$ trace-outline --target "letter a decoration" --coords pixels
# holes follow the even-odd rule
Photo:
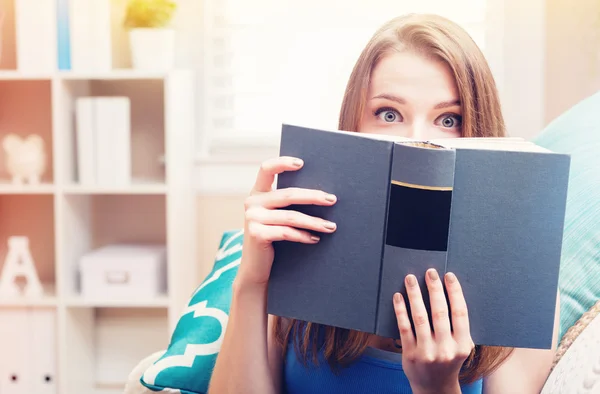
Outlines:
[[[13,297],[22,295],[16,280],[19,277],[23,277],[27,280],[24,288],[23,295],[30,297],[41,296],[43,291],[29,248],[29,241],[28,237],[18,236],[13,236],[8,239],[8,251],[0,278],[0,296]]]

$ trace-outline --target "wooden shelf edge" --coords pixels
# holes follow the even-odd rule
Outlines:
[[[111,187],[93,186],[71,185],[62,187],[61,189],[65,194],[82,195],[88,194],[92,195],[105,194],[142,195],[146,194],[151,195],[159,195],[167,193],[167,187],[164,183],[148,184],[135,184],[125,187]]]
[[[55,185],[48,183],[43,183],[36,185],[22,184],[24,185],[18,185],[6,182],[0,182],[0,195],[28,194],[53,194],[55,191]]]
[[[6,297],[0,296],[0,307],[55,307],[59,304],[57,299],[54,285],[42,283],[43,291],[43,295],[34,297],[26,296]]]
[[[169,299],[167,295],[161,296],[151,299],[142,299],[138,300],[134,299],[130,300],[122,300],[118,299],[112,300],[109,299],[105,300],[89,299],[77,296],[72,296],[65,300],[65,304],[67,307],[90,308],[169,308]]]

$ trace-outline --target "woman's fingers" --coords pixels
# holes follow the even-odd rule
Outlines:
[[[301,168],[304,164],[302,160],[294,157],[282,156],[267,160],[261,164],[261,166],[258,172],[255,184],[253,188],[253,192],[263,193],[271,191],[276,175],[286,171],[295,171]]]
[[[457,342],[463,344],[465,343],[472,344],[467,306],[462,290],[462,288],[456,276],[452,273],[447,273],[445,276],[445,282],[449,300],[454,337]]]
[[[393,302],[398,326],[399,329],[401,345],[403,349],[403,352],[409,352],[413,350],[415,346],[415,338],[412,329],[411,323],[408,314],[407,308],[403,297],[400,293],[396,293],[393,298]]]
[[[316,235],[312,234],[307,231],[301,230],[286,226],[273,226],[267,225],[257,222],[252,222],[248,224],[248,236],[253,239],[261,243],[268,244],[278,241],[287,241],[311,244],[319,242],[320,238]]]
[[[254,206],[261,206],[270,209],[280,208],[296,204],[308,205],[306,204],[328,206],[333,205],[336,201],[336,196],[319,190],[306,189],[300,188],[287,188],[285,189],[279,189],[266,193],[262,193],[250,196],[246,201],[247,207]]]
[[[451,330],[448,307],[446,298],[441,280],[437,271],[433,268],[426,271],[426,280],[430,301],[431,315],[433,326],[434,334],[437,339],[442,341],[451,338]]]
[[[431,330],[427,312],[416,276],[411,274],[405,278],[406,289],[410,304],[411,313],[416,334],[417,343],[428,342],[431,338]]]
[[[291,210],[271,210],[260,207],[254,207],[246,210],[246,219],[250,221],[255,221],[267,225],[288,226],[301,229],[330,233],[336,230],[336,224],[320,218],[315,217]]]

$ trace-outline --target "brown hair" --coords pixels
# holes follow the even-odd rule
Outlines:
[[[339,117],[339,130],[359,131],[372,71],[379,61],[391,51],[409,50],[446,63],[449,67],[455,79],[463,112],[462,137],[501,137],[505,135],[505,128],[496,87],[491,71],[483,55],[477,45],[461,27],[440,16],[411,14],[390,20],[377,31],[363,50],[350,76],[344,96]],[[285,351],[292,338],[297,353],[306,364],[311,353],[313,362],[317,363],[317,352],[320,347],[323,351],[325,359],[333,369],[348,364],[361,355],[368,345],[371,334],[294,320],[284,325],[281,318],[275,318],[274,330],[276,340]],[[513,349],[498,347],[476,346],[464,364],[460,374],[460,383],[470,383],[492,372],[508,358]]]

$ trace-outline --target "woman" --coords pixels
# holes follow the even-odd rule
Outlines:
[[[458,278],[449,272],[443,279],[434,269],[426,274],[427,289],[420,289],[412,274],[406,277],[408,301],[397,294],[394,299],[401,343],[368,334],[273,317],[266,314],[266,290],[274,254],[272,242],[282,240],[315,244],[320,239],[305,230],[329,233],[336,230],[335,224],[283,208],[293,204],[334,205],[337,197],[320,190],[271,190],[276,173],[301,169],[304,163],[299,158],[279,157],[262,163],[255,186],[245,203],[246,219],[242,261],[234,286],[229,323],[213,375],[210,390],[213,394],[236,393],[411,393],[461,393],[511,394],[539,393],[549,372],[554,351],[494,348],[474,346],[470,335],[468,313]],[[379,29],[363,51],[350,77],[340,113],[339,129],[364,133],[390,134],[418,139],[505,136],[505,131],[498,96],[491,72],[481,52],[465,31],[445,18],[428,15],[409,15],[392,20]],[[433,321],[430,327],[421,291],[429,291]],[[407,301],[415,323],[414,334],[407,314]],[[443,281],[447,290],[451,313],[447,305],[443,289]]]

